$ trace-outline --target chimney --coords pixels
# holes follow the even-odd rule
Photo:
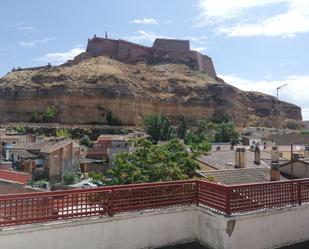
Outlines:
[[[261,151],[258,144],[257,144],[255,148],[254,155],[254,162],[256,165],[260,165],[261,163]]]
[[[245,168],[246,166],[247,161],[246,156],[246,149],[244,148],[236,148],[235,155],[235,168]]]
[[[280,181],[280,177],[279,164],[278,162],[272,162],[271,166],[270,175],[270,181]]]
[[[271,162],[274,163],[278,163],[279,161],[279,150],[278,146],[274,146],[272,147],[271,156]]]
[[[309,146],[307,146],[309,145],[305,146],[304,154],[304,158],[309,158]]]

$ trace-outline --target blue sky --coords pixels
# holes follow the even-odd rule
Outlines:
[[[279,96],[283,100],[289,101],[301,106],[303,110],[303,118],[309,120],[309,53],[307,49],[309,42],[309,0],[303,0],[187,0],[115,0],[111,1],[97,0],[61,0],[46,1],[32,0],[23,1],[11,0],[2,0],[1,4],[0,27],[0,75],[4,75],[14,67],[25,67],[43,65],[48,63],[59,64],[83,51],[89,38],[96,34],[102,37],[107,29],[109,37],[117,39],[126,39],[142,44],[151,45],[155,37],[165,37],[185,39],[191,39],[191,48],[199,51],[212,57],[218,74],[227,82],[245,90],[252,90],[275,94],[277,86],[288,83],[286,87],[281,90]]]

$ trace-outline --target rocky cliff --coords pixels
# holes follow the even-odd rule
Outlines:
[[[102,56],[92,58],[84,59],[78,62],[55,67],[47,67],[34,70],[25,70],[10,72],[0,80],[0,122],[23,121],[29,121],[34,111],[43,112],[47,107],[52,106],[56,108],[58,113],[56,121],[64,123],[105,123],[107,111],[111,111],[113,115],[119,118],[123,124],[140,124],[144,115],[162,112],[173,118],[184,116],[193,122],[200,119],[207,119],[215,117],[227,116],[233,119],[238,126],[274,126],[273,110],[275,103],[275,97],[255,92],[244,92],[218,79],[213,79],[203,72],[193,70],[188,66],[180,64],[165,64],[149,65],[144,63],[132,64],[127,64]],[[301,110],[298,106],[280,101],[283,126],[296,127],[301,124]]]

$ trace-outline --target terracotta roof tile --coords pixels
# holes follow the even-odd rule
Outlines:
[[[207,178],[211,178],[216,182],[226,185],[241,184],[253,183],[264,182],[269,182],[270,176],[270,168],[266,167],[257,167],[255,168],[251,168],[231,169],[225,170],[203,171],[198,171],[197,173],[201,176]]]

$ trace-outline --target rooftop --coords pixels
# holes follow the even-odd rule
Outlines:
[[[205,178],[210,179],[215,182],[226,185],[243,184],[254,183],[265,182],[269,182],[270,178],[270,168],[264,167],[258,167],[254,168],[250,168],[228,169],[223,170],[203,171],[197,171],[198,175]]]
[[[44,153],[51,153],[57,150],[70,144],[72,144],[72,141],[66,140],[58,142],[52,144],[48,144],[41,148],[41,152]]]
[[[128,139],[127,135],[100,135],[97,139],[97,141],[103,140],[104,141],[124,141]]]
[[[30,136],[31,136],[33,135],[25,134],[11,134],[13,135],[7,134],[3,134],[5,135],[1,135],[1,139],[18,139]]]
[[[32,192],[37,192],[37,191],[32,189],[26,188],[19,184],[12,183],[0,181],[0,195],[7,194],[23,193]]]
[[[19,156],[24,159],[33,158],[37,158],[38,156],[32,153],[25,149],[16,149],[14,148],[11,150],[12,154]]]
[[[31,174],[25,173],[9,170],[0,170],[0,181],[4,181],[19,184],[24,185],[32,178]]]
[[[235,150],[219,150],[217,151],[212,151],[207,155],[202,155],[199,159],[200,162],[208,165],[214,168],[219,170],[224,169],[226,168],[226,164],[230,164],[235,165]],[[250,150],[246,150],[247,167],[250,168],[255,168],[258,166],[263,167],[268,167],[268,164],[264,162],[264,159],[270,159],[271,157],[270,153],[261,150],[261,163],[260,165],[256,165],[254,162],[254,152]]]
[[[16,150],[23,150],[21,149],[32,151],[39,151],[43,153],[50,153],[54,152],[54,151],[66,146],[69,144],[73,143],[72,142],[71,140],[64,140],[62,141],[46,141],[40,142],[28,143],[20,145],[15,145],[14,148]]]
[[[280,146],[285,145],[295,144],[300,145],[309,145],[309,134],[305,134],[297,133],[294,132],[294,133],[279,135],[277,134],[268,136],[266,140],[272,141],[276,143],[276,145]]]

